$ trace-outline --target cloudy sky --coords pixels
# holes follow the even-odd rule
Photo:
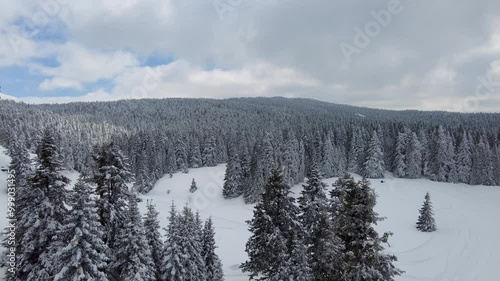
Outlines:
[[[500,0],[444,0],[436,1],[412,0],[337,1],[329,0],[104,0],[69,1],[65,0],[26,0],[22,1],[0,0],[0,85],[3,93],[28,102],[62,102],[80,100],[112,100],[125,98],[192,97],[223,98],[245,96],[269,96],[308,97],[330,102],[391,109],[407,109],[500,112]]]

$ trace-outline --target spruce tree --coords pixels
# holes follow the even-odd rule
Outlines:
[[[336,280],[335,277],[341,272],[339,264],[339,259],[341,243],[334,233],[331,221],[327,197],[325,193],[326,185],[321,181],[321,177],[317,168],[313,168],[310,174],[298,200],[301,212],[300,218],[305,235],[303,244],[306,246],[307,252],[306,254],[314,279],[319,281]]]
[[[184,264],[186,257],[181,244],[182,236],[181,238],[179,215],[178,215],[174,204],[172,203],[169,220],[169,224],[166,230],[166,239],[164,245],[163,259],[162,263],[161,280],[178,281],[184,281],[187,274],[187,269]]]
[[[197,136],[194,136],[190,154],[190,164],[192,168],[198,168],[202,166],[203,165],[202,160],[200,144],[199,140]]]
[[[384,157],[382,147],[380,140],[376,131],[374,131],[370,142],[368,146],[367,154],[367,158],[365,162],[364,161],[363,172],[364,176],[368,178],[383,178],[385,169]]]
[[[413,132],[409,135],[406,160],[406,177],[414,179],[421,177],[422,173],[422,153],[421,155],[422,148],[421,144],[416,134]]]
[[[317,168],[313,168],[310,173],[301,193],[301,195],[298,199],[299,207],[301,211],[300,217],[303,228],[306,234],[306,244],[310,244],[310,237],[316,230],[320,218],[326,214],[328,207],[328,200],[325,191],[327,186],[321,180],[321,176]]]
[[[117,280],[150,281],[156,280],[156,271],[148,241],[146,237],[144,225],[137,204],[137,200],[135,196],[130,196],[128,207],[128,215],[122,223],[117,235],[114,248],[116,252],[111,267],[111,276]]]
[[[479,141],[476,146],[473,156],[473,160],[472,173],[471,183],[475,185],[494,185],[494,176],[492,156],[491,150],[488,142],[485,136],[481,135]]]
[[[108,248],[102,239],[104,234],[101,227],[97,213],[97,206],[94,198],[92,198],[93,189],[87,184],[80,180],[74,187],[72,203],[72,208],[64,219],[63,226],[58,232],[58,238],[55,247],[55,254],[51,256],[51,261],[53,268],[54,276],[54,280],[99,280],[103,281],[107,280],[106,271],[109,260],[108,255]]]
[[[216,156],[216,139],[214,135],[213,134],[209,134],[204,143],[202,153],[202,162],[204,166],[212,167],[217,165]]]
[[[274,280],[279,280],[281,274],[289,265],[283,257],[288,256],[294,259],[298,262],[300,258],[292,256],[296,243],[303,243],[303,230],[298,217],[299,213],[299,208],[294,204],[295,200],[290,195],[290,187],[283,183],[283,177],[280,170],[273,170],[266,186],[260,202],[255,206],[253,219],[247,222],[252,235],[245,246],[250,259],[241,265],[242,271],[250,273],[251,278],[256,278]],[[300,267],[306,267],[303,263]]]
[[[216,248],[217,248],[215,240],[215,233],[212,220],[210,217],[205,223],[203,230],[202,241],[202,250],[201,255],[204,261],[206,269],[207,275],[207,281],[224,281],[224,275],[221,260],[215,252]]]
[[[223,187],[223,195],[225,199],[237,198],[243,194],[243,178],[240,159],[236,151],[233,149],[232,153],[230,153],[229,160],[227,164],[226,170]]]
[[[184,173],[188,173],[188,156],[185,141],[183,138],[178,138],[176,142],[175,152],[177,168]]]
[[[384,248],[382,244],[387,242],[388,238],[391,234],[386,232],[381,238],[373,227],[381,219],[374,210],[376,203],[376,196],[369,183],[366,179],[356,183],[352,177],[346,174],[343,178],[339,179],[335,184],[334,189],[331,193],[332,199],[332,210],[335,215],[334,228],[343,245],[342,254],[342,265],[344,269],[343,279],[348,280],[394,280],[395,276],[403,273],[392,264],[398,259],[393,255],[387,254],[383,252]]]
[[[416,227],[419,231],[426,232],[432,232],[436,231],[436,227],[433,210],[430,194],[427,191],[425,198],[425,200],[422,207],[419,211],[420,215],[417,222]]]
[[[146,239],[148,243],[150,249],[153,262],[155,266],[156,280],[161,280],[161,273],[163,258],[164,244],[161,238],[160,227],[160,223],[158,219],[159,214],[156,209],[155,205],[151,201],[147,201],[147,212],[144,218],[144,226]]]
[[[193,177],[192,182],[190,188],[190,193],[193,193],[197,191],[198,189],[197,184],[194,178]]]
[[[64,218],[67,214],[66,203],[67,192],[65,186],[69,183],[69,179],[60,174],[61,164],[56,143],[53,132],[49,129],[46,129],[37,151],[36,170],[33,177],[29,181],[26,191],[25,203],[27,203],[20,212],[20,217],[17,225],[23,230],[22,237],[19,237],[20,248],[18,254],[18,269],[15,278],[19,280],[48,280],[52,278],[51,265],[52,244],[55,242],[54,238],[60,229]]]
[[[184,264],[186,271],[186,275],[184,275],[185,280],[196,280],[205,281],[207,276],[205,264],[201,255],[202,250],[200,230],[200,226],[196,219],[196,218],[191,209],[185,206],[182,212],[177,219],[179,224],[180,247],[181,247],[184,258],[183,264]]]
[[[104,240],[110,249],[114,250],[115,238],[120,223],[128,217],[127,204],[130,195],[126,183],[133,179],[128,166],[127,160],[123,155],[119,148],[114,144],[110,143],[94,149],[94,160],[96,164],[96,169],[93,181],[97,184],[96,191],[98,198],[98,213],[100,221],[105,233]]]
[[[21,241],[26,229],[17,222],[21,220],[22,215],[25,210],[27,211],[30,204],[32,194],[30,193],[29,182],[33,172],[30,159],[29,154],[23,143],[17,138],[10,141],[8,153],[11,159],[9,170],[15,171],[15,179],[10,181],[9,185],[14,187],[16,198],[16,203],[15,213],[8,213],[8,218],[12,225],[16,225],[15,241]],[[6,249],[12,248],[11,240],[8,234],[2,242],[2,246]],[[16,280],[16,272],[7,271],[6,279],[10,281]],[[15,243],[16,253],[20,253],[21,249],[21,243]],[[4,231],[7,235],[11,230],[8,226]]]
[[[393,170],[394,176],[399,177],[406,177],[407,170],[406,161],[407,134],[406,133],[400,132],[397,137],[393,165]]]

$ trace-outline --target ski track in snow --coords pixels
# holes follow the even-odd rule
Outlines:
[[[464,184],[455,184],[439,183],[423,179],[412,180],[395,178],[388,172],[383,184],[380,180],[372,180],[372,185],[379,196],[376,211],[387,219],[378,224],[377,229],[381,235],[383,231],[392,231],[394,235],[389,241],[392,246],[386,248],[387,252],[395,254],[398,258],[397,266],[406,272],[395,280],[399,281],[489,281],[498,280],[498,272],[500,245],[500,226],[497,222],[500,211],[500,187],[469,186]],[[142,197],[144,201],[140,204],[141,212],[145,212],[147,199],[152,199],[160,213],[160,221],[163,227],[167,227],[169,210],[173,201],[179,210],[186,204],[198,210],[203,218],[213,217],[216,230],[216,239],[219,247],[217,251],[223,262],[227,281],[239,281],[248,280],[248,276],[239,270],[239,265],[246,260],[245,244],[250,234],[245,221],[251,219],[253,212],[253,206],[244,204],[243,199],[224,200],[221,195],[222,183],[225,165],[215,167],[192,169],[189,174],[177,173],[171,178],[167,175],[158,181],[154,190]],[[426,191],[431,193],[438,230],[433,233],[421,233],[416,230],[415,225]],[[0,227],[4,228],[6,224],[6,173],[0,171]],[[188,192],[193,177],[198,182],[198,191],[193,194]],[[4,149],[0,149],[0,165],[8,165],[9,159],[4,153]],[[79,174],[67,171],[65,175],[75,182]],[[293,187],[294,196],[298,197],[302,188],[300,185]],[[325,183],[330,186],[336,179],[325,179]],[[4,274],[1,269],[0,277]]]

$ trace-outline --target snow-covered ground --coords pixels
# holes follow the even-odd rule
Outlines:
[[[399,259],[397,266],[407,272],[396,279],[399,281],[414,280],[429,281],[487,281],[498,280],[500,257],[500,226],[497,219],[500,214],[500,187],[489,187],[439,183],[421,179],[417,180],[395,179],[389,173],[385,180],[373,180],[372,184],[379,196],[377,207],[379,214],[388,218],[377,226],[379,232],[391,231],[395,234],[390,240],[391,246],[388,251],[397,255]],[[226,200],[222,198],[221,192],[225,169],[224,164],[216,167],[192,169],[189,174],[176,174],[171,178],[167,175],[157,183],[155,189],[142,199],[141,208],[145,212],[146,199],[153,199],[161,215],[161,224],[167,226],[169,206],[174,202],[180,210],[186,203],[199,211],[204,218],[213,217],[216,229],[216,238],[219,246],[218,253],[223,261],[227,281],[249,280],[239,269],[239,264],[246,260],[245,245],[249,235],[245,221],[252,217],[253,206],[244,204],[243,199]],[[435,208],[435,215],[438,231],[434,233],[420,233],[414,228],[426,191],[429,191]],[[7,174],[0,171],[0,214],[5,214],[6,210],[5,178]],[[189,187],[193,178],[198,182],[198,191],[193,194],[189,193]],[[8,158],[0,150],[0,166],[8,164]],[[0,215],[0,227],[4,227],[6,223],[5,215]],[[302,186],[296,186],[292,189],[298,197]],[[66,174],[74,181],[77,177],[75,172]],[[336,179],[328,179],[324,181],[330,185]]]

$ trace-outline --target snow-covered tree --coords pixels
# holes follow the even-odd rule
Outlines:
[[[61,164],[58,149],[54,135],[50,129],[46,129],[37,151],[36,169],[34,175],[30,180],[26,189],[24,210],[20,210],[20,216],[17,224],[24,232],[18,241],[21,245],[18,254],[18,270],[15,277],[18,280],[48,280],[52,278],[51,271],[51,261],[50,257],[53,249],[52,245],[55,241],[54,237],[60,231],[63,220],[67,214],[66,204],[67,194],[65,187],[69,182],[69,179],[60,174]]]
[[[212,220],[210,217],[205,223],[203,230],[202,239],[202,250],[201,255],[204,261],[206,269],[207,275],[207,281],[224,281],[224,275],[221,260],[215,252],[216,248],[217,248],[215,240],[215,233]]]
[[[172,204],[170,214],[169,220],[169,224],[167,229],[166,238],[164,245],[163,259],[162,263],[161,280],[184,281],[187,274],[185,265],[184,265],[186,257],[182,248],[181,241],[182,239],[180,229],[179,217],[175,208],[175,204]]]
[[[193,139],[193,141],[190,153],[190,164],[192,168],[198,168],[202,166],[203,164],[202,160],[200,144],[199,140],[197,136],[196,135]]]
[[[97,170],[95,171],[93,180],[97,186],[96,191],[98,198],[98,214],[105,233],[104,240],[113,251],[116,233],[119,227],[120,223],[124,221],[128,215],[127,206],[127,202],[130,196],[126,182],[132,180],[133,178],[129,170],[129,166],[126,159],[119,148],[115,144],[111,143],[95,149],[94,156]]]
[[[419,211],[420,215],[417,222],[416,227],[419,231],[426,232],[432,232],[436,231],[436,227],[433,210],[430,194],[427,191],[425,198],[425,200],[422,207]]]
[[[416,134],[417,133],[412,132],[409,137],[407,146],[406,165],[406,177],[414,179],[422,177],[422,147],[420,142]]]
[[[300,181],[299,176],[299,168],[300,164],[299,151],[298,152],[299,146],[298,142],[294,136],[289,133],[285,142],[284,147],[282,158],[283,174],[285,183],[291,186],[299,182]]]
[[[28,152],[23,143],[17,138],[11,139],[9,147],[8,153],[11,158],[9,169],[11,171],[15,171],[14,178],[8,178],[9,187],[5,192],[15,192],[16,205],[15,212],[8,212],[8,218],[11,224],[16,225],[15,241],[21,241],[22,238],[25,232],[25,228],[18,223],[24,210],[28,210],[27,206],[30,204],[32,194],[30,193],[29,182],[33,172],[30,158]],[[6,238],[2,242],[3,248],[8,249],[12,247],[12,241],[10,236],[6,234]],[[15,272],[7,271],[7,281],[15,280]],[[21,243],[16,243],[15,247],[17,253],[20,253],[21,247]],[[8,234],[11,230],[8,226],[4,232]],[[0,259],[0,263],[2,263],[5,256]]]
[[[307,248],[307,254],[308,259],[314,279],[319,281],[336,280],[335,278],[341,271],[339,267],[339,259],[341,243],[335,235],[331,222],[327,197],[325,193],[326,185],[321,180],[320,174],[316,168],[313,168],[310,174],[298,200],[301,211],[300,218],[305,234],[305,238],[303,243]]]
[[[365,160],[362,172],[363,171],[364,176],[368,178],[384,178],[384,166],[385,168],[384,157],[382,147],[382,145],[379,139],[376,131],[374,131],[370,142],[368,146],[366,162]]]
[[[250,273],[251,278],[278,280],[283,277],[281,274],[290,266],[290,262],[282,257],[288,256],[298,262],[300,257],[293,257],[292,253],[297,246],[297,239],[301,240],[304,233],[298,217],[299,211],[298,207],[294,203],[295,199],[290,196],[290,187],[283,183],[283,177],[280,170],[273,170],[263,193],[261,201],[255,206],[253,219],[247,222],[252,235],[246,245],[246,251],[250,259],[241,265],[244,272]],[[304,264],[298,265],[297,266],[304,267]]]
[[[202,151],[202,162],[204,166],[215,166],[217,165],[216,156],[216,140],[215,135],[211,134],[206,138]]]
[[[163,260],[163,256],[164,246],[160,231],[160,223],[158,219],[159,214],[154,204],[150,200],[147,204],[147,212],[144,218],[144,222],[145,236],[151,251],[151,255],[153,262],[155,266],[156,280],[161,280],[161,272]]]
[[[175,152],[177,168],[184,173],[188,173],[188,155],[186,147],[185,139],[183,138],[178,138],[176,142]]]
[[[62,227],[57,234],[57,242],[53,245],[55,253],[51,256],[52,272],[55,274],[53,280],[97,280],[104,281],[108,280],[106,273],[107,266],[109,261],[108,255],[108,248],[102,239],[104,234],[102,230],[97,213],[97,207],[95,199],[92,196],[94,190],[89,185],[82,181],[80,181],[75,185],[72,197],[72,208],[64,219]]]
[[[243,194],[244,180],[242,173],[241,164],[238,154],[234,148],[229,157],[229,161],[227,164],[223,188],[223,195],[225,199],[237,198]]]
[[[407,136],[407,134],[403,132],[400,132],[397,137],[393,165],[393,172],[396,177],[405,177],[407,172],[406,159]]]
[[[300,217],[303,228],[306,234],[306,244],[310,244],[310,238],[313,232],[315,232],[320,218],[326,214],[328,209],[328,200],[325,192],[326,188],[326,184],[321,181],[321,176],[317,168],[313,168],[308,177],[305,185],[303,185],[303,190],[301,191],[301,195],[298,199],[299,207],[301,211]]]
[[[192,182],[189,190],[191,194],[192,193],[193,193],[197,191],[198,189],[197,184],[194,178],[193,177]]]
[[[494,185],[494,177],[492,155],[490,147],[488,142],[482,134],[479,140],[474,151],[473,157],[472,172],[471,183],[477,185]]]
[[[335,183],[334,189],[331,193],[332,199],[332,209],[334,216],[334,226],[336,234],[342,242],[342,265],[344,266],[343,277],[346,280],[394,280],[394,277],[403,273],[392,264],[398,259],[393,255],[384,253],[383,243],[387,243],[388,238],[391,234],[386,232],[381,238],[373,227],[381,219],[374,210],[376,203],[376,196],[374,192],[370,187],[369,181],[364,179],[356,183],[352,177],[347,174]]]
[[[151,250],[146,237],[144,225],[137,204],[137,198],[134,196],[130,196],[128,207],[128,215],[122,223],[115,241],[115,253],[111,267],[111,276],[117,280],[145,281],[156,280],[156,272]]]

